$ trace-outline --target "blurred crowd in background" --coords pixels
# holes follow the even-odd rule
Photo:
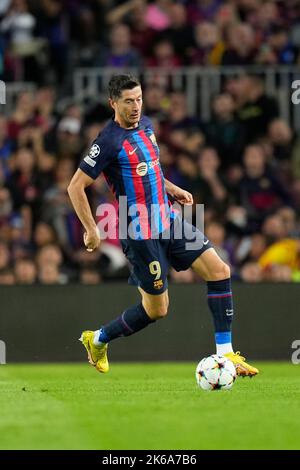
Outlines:
[[[1,35],[0,76],[6,81],[23,80],[37,84],[36,92],[20,92],[12,114],[0,114],[0,284],[50,284],[74,282],[97,284],[103,281],[125,279],[128,275],[128,266],[118,240],[105,240],[97,253],[88,253],[83,246],[81,225],[74,212],[67,193],[67,186],[80,161],[88,151],[93,140],[111,117],[111,112],[104,102],[89,106],[72,101],[63,109],[57,109],[57,99],[68,94],[74,68],[81,66],[95,67],[160,66],[173,68],[185,65],[208,65],[299,64],[300,26],[300,9],[298,1],[220,0],[184,1],[158,0],[153,2],[96,0],[1,0],[0,5],[0,27]],[[280,116],[276,97],[269,95],[260,76],[245,74],[224,81],[222,92],[215,96],[211,105],[213,117],[206,122],[188,113],[185,93],[170,89],[167,83],[153,83],[144,88],[144,113],[152,118],[160,150],[160,160],[166,178],[193,193],[195,203],[205,203],[205,232],[222,258],[231,265],[233,278],[248,282],[275,281],[300,282],[300,141],[298,136]],[[99,204],[105,202],[116,203],[101,176],[87,191],[94,215]],[[201,281],[189,270],[179,273],[171,270],[170,277],[173,282]]]
[[[117,66],[159,66],[176,68],[185,65],[209,65],[294,64],[299,63],[300,29],[300,5],[298,0],[228,0],[158,0],[154,1],[136,0],[123,1],[117,0],[0,0],[0,24],[1,40],[0,69],[5,80],[23,79],[43,84],[55,83],[68,88],[74,67]]]

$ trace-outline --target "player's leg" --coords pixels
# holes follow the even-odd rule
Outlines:
[[[238,374],[252,376],[258,373],[258,370],[247,364],[239,354],[233,352],[231,341],[231,328],[233,317],[233,307],[230,274],[230,269],[228,265],[221,260],[207,238],[201,232],[186,221],[175,221],[172,229],[174,232],[179,229],[183,228],[181,237],[171,237],[170,263],[176,271],[186,270],[190,267],[202,277],[207,282],[208,292],[208,304],[213,317],[215,329],[215,334],[217,353],[228,356],[235,363]],[[193,238],[195,243],[190,243]]]
[[[230,269],[228,265],[224,263],[213,248],[209,248],[200,255],[191,265],[192,269],[207,282],[207,290],[208,304],[213,317],[215,331],[215,335],[217,354],[226,356],[235,363],[238,374],[244,376],[253,376],[257,374],[258,370],[245,362],[245,359],[238,353],[234,353],[232,348],[231,329],[234,310],[233,305],[231,284],[230,273]]]
[[[107,356],[107,349],[108,343],[117,338],[129,336],[145,328],[157,319],[153,316],[149,316],[143,305],[143,302],[125,309],[121,314],[108,323],[103,325],[100,330],[94,331],[84,331],[82,334],[80,339],[87,350],[88,354],[89,362],[96,367],[99,372],[108,372],[109,368]]]
[[[142,304],[147,314],[153,321],[164,318],[168,312],[169,301],[168,290],[165,291],[161,294],[157,295],[153,295],[148,293],[140,287],[138,288],[142,296]]]
[[[107,344],[116,338],[129,336],[140,331],[158,319],[162,318],[167,314],[168,304],[167,279],[168,262],[157,239],[138,242],[129,242],[126,246],[125,253],[132,265],[133,270],[130,277],[130,283],[137,285],[142,295],[142,301],[138,304],[130,307],[123,311],[123,313],[108,323],[101,326],[100,330],[94,331],[84,331],[80,339],[87,350],[90,363],[96,367],[99,372],[107,372],[109,368],[107,357]]]
[[[142,297],[142,302],[125,310],[120,316],[108,323],[102,326],[100,330],[94,331],[84,331],[80,339],[87,350],[89,361],[100,372],[108,372],[109,366],[107,356],[107,344],[116,338],[129,336],[138,332],[157,320],[166,316],[169,302],[167,289],[161,294],[155,295],[149,294],[139,287]]]
[[[233,305],[229,266],[223,262],[214,249],[211,247],[205,251],[192,263],[191,268],[207,282],[207,295],[209,308],[212,314],[215,330],[215,335],[217,354],[222,355],[233,351],[231,337],[231,328],[233,317]]]
[[[117,338],[131,335],[138,332],[157,320],[164,317],[167,313],[168,305],[168,292],[166,291],[160,294],[154,295],[148,293],[140,287],[138,287],[142,295],[142,302],[125,310],[120,316],[108,323],[102,326],[100,330],[96,332],[94,344],[99,345],[108,343]]]

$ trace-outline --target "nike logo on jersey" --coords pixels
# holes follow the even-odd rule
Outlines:
[[[129,151],[129,155],[131,156],[132,154],[136,152],[137,148],[137,147],[131,151]]]
[[[203,245],[207,245],[209,242],[209,240],[205,240],[207,241],[203,241]]]

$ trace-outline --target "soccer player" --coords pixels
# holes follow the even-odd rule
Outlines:
[[[233,316],[233,305],[229,267],[219,257],[209,241],[199,230],[180,217],[179,213],[174,211],[168,200],[167,193],[180,204],[193,204],[193,198],[191,194],[173,184],[164,178],[159,161],[159,150],[150,120],[142,114],[142,91],[140,82],[134,76],[123,74],[114,76],[109,83],[109,102],[114,112],[114,116],[94,141],[88,154],[81,162],[68,187],[68,192],[76,212],[85,229],[84,243],[88,251],[96,250],[100,243],[100,235],[91,211],[85,190],[102,172],[118,200],[122,195],[127,197],[128,219],[137,229],[132,237],[126,232],[127,238],[121,238],[122,248],[132,267],[129,282],[138,286],[142,298],[139,304],[127,308],[119,316],[96,331],[84,331],[80,338],[88,353],[89,362],[100,372],[108,372],[109,368],[107,353],[108,343],[117,338],[134,334],[167,315],[168,307],[168,290],[167,277],[169,265],[178,271],[185,270],[190,267],[207,282],[208,294],[208,305],[213,316],[217,354],[226,356],[236,365],[237,374],[244,376],[255,376],[259,371],[245,362],[245,358],[232,350],[231,327]],[[181,238],[173,235],[180,224],[185,229],[202,236],[202,243],[187,250],[186,230]],[[151,213],[151,205],[161,208]],[[165,232],[170,236],[164,237]]]

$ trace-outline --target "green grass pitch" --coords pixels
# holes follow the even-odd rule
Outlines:
[[[238,378],[231,391],[221,391],[205,392],[197,388],[194,375],[195,363],[168,363],[112,364],[110,374],[100,375],[89,364],[0,365],[0,449],[137,449],[154,450],[178,449],[300,449],[300,366],[284,363],[255,363],[261,370],[261,374],[251,380]]]

